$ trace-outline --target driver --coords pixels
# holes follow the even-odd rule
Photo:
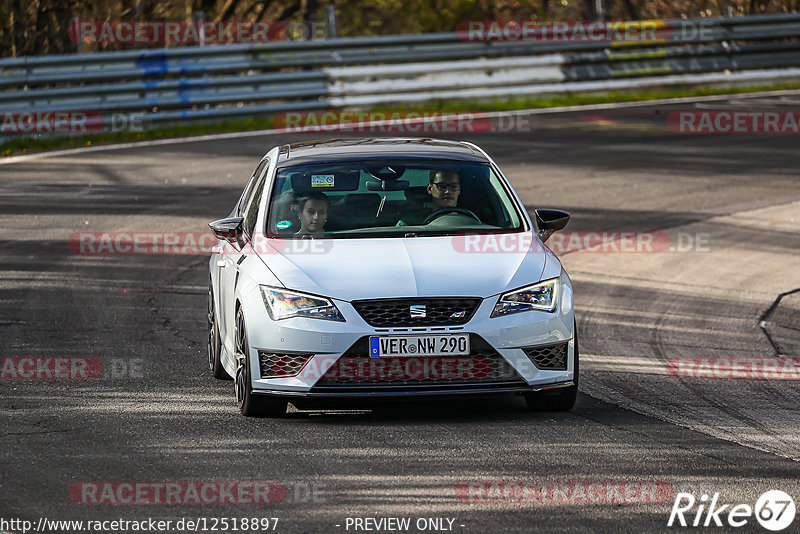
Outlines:
[[[460,192],[460,176],[455,170],[449,169],[447,170],[430,170],[429,183],[427,187],[427,192],[431,197],[432,213],[444,208],[456,208]],[[416,222],[408,222],[401,220],[397,222],[397,226],[406,226],[414,224],[423,224],[423,220]]]
[[[451,208],[456,207],[460,191],[460,179],[458,173],[453,170],[445,170],[443,171],[431,171],[427,188],[427,192],[432,198],[433,211],[445,208]]]

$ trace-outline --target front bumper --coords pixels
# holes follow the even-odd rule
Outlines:
[[[253,372],[252,386],[254,394],[288,398],[399,398],[532,392],[574,386],[574,338],[571,288],[568,283],[563,286],[562,302],[567,302],[553,313],[530,311],[497,318],[489,318],[497,298],[484,299],[469,322],[461,326],[410,328],[378,328],[368,325],[349,302],[335,301],[346,322],[301,318],[272,321],[267,315],[261,296],[254,292],[245,299],[245,315],[250,346],[250,367]],[[396,382],[352,379],[348,382],[332,383],[326,378],[341,359],[354,356],[354,347],[360,347],[366,337],[378,335],[421,335],[467,333],[471,338],[485,344],[511,371],[506,380],[407,380]],[[296,376],[281,378],[261,378],[259,352],[314,355]],[[566,344],[566,368],[562,370],[538,369],[522,348]]]

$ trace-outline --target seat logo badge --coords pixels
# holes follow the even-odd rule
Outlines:
[[[410,308],[410,314],[411,318],[426,318],[426,305],[411,305]]]
[[[450,318],[462,318],[466,316],[466,311],[458,311],[460,312],[456,312],[451,315]]]

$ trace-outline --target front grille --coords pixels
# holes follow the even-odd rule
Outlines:
[[[311,391],[320,392],[372,389],[388,391],[431,390],[478,387],[490,385],[494,388],[525,386],[525,382],[508,362],[480,337],[472,334],[470,338],[471,352],[469,356],[435,356],[370,358],[368,354],[369,346],[368,337],[361,338],[326,372]]]
[[[364,300],[351,302],[355,309],[368,324],[375,327],[433,326],[452,326],[466,324],[474,314],[481,301],[481,298],[403,298],[399,299]],[[411,306],[425,306],[425,317],[411,316]]]
[[[568,343],[560,343],[560,344],[536,347],[525,347],[523,350],[534,365],[541,370],[567,370],[567,351]]]
[[[294,354],[272,353],[259,351],[260,373],[260,378],[280,378],[297,376],[313,356],[309,354]]]

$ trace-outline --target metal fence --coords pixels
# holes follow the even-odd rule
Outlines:
[[[259,116],[282,111],[377,106],[437,100],[527,97],[545,94],[720,83],[761,83],[800,78],[800,13],[743,17],[661,21],[656,39],[625,41],[560,40],[552,43],[539,40],[469,40],[464,33],[449,33],[216,46],[0,59],[0,111],[7,113],[70,111],[91,111],[105,127],[111,114],[139,114],[148,125]]]

